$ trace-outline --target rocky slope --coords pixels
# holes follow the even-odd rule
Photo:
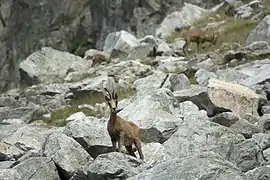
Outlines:
[[[171,179],[200,180],[204,179],[217,180],[229,179],[242,180],[264,180],[270,178],[270,101],[270,58],[270,49],[267,40],[269,33],[269,15],[259,14],[266,11],[264,2],[246,2],[236,6],[221,5],[210,11],[188,3],[178,11],[169,13],[155,30],[147,29],[152,35],[145,35],[143,31],[135,30],[143,34],[133,33],[123,30],[129,28],[120,26],[113,32],[106,31],[103,52],[95,49],[85,50],[83,58],[69,51],[65,43],[59,43],[64,49],[54,47],[53,44],[35,44],[35,40],[29,41],[28,52],[33,50],[31,46],[42,46],[42,48],[32,53],[19,64],[21,83],[20,88],[14,88],[0,95],[0,179],[15,180],[81,180],[134,179],[156,180]],[[130,156],[124,153],[112,152],[110,138],[106,128],[110,113],[108,106],[104,101],[103,87],[116,90],[120,98],[119,107],[124,109],[117,114],[137,124],[142,129],[142,150],[145,157],[144,161]],[[175,27],[181,28],[189,25],[203,28],[210,33],[219,28],[219,42],[215,45],[205,44],[201,52],[195,53],[192,45],[188,56],[183,56],[183,40],[179,29],[175,31]],[[36,8],[42,6],[51,8],[51,4],[23,1],[19,1],[15,7]],[[74,10],[66,3],[64,14],[68,12],[83,14],[83,7],[92,6],[81,1]],[[157,1],[140,1],[140,6],[160,8]],[[115,11],[101,11],[111,17],[110,12],[117,12],[118,4],[111,1],[110,7]],[[97,54],[108,59],[93,65],[93,58]],[[222,14],[233,6],[236,20],[232,20],[230,15]],[[137,5],[122,2],[121,6],[132,8]],[[154,15],[146,20],[152,23]],[[227,33],[232,34],[233,42],[228,37]],[[35,38],[35,31],[29,38]],[[21,30],[21,35],[27,36]],[[54,12],[59,13],[57,7]],[[55,34],[57,38],[63,37]],[[48,23],[41,26],[47,27]]]

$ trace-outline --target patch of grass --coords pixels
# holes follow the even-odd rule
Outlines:
[[[96,116],[96,112],[86,108],[80,109],[78,107],[70,106],[66,106],[66,107],[58,109],[52,112],[51,113],[51,117],[52,118],[48,119],[43,118],[42,120],[47,124],[53,126],[62,127],[66,125],[66,118],[75,113],[78,112],[82,111],[85,115],[90,116]]]
[[[85,115],[89,116],[93,116],[97,117],[97,112],[87,108],[78,109],[78,105],[87,104],[89,104],[93,106],[97,103],[101,103],[104,102],[104,98],[102,93],[98,93],[93,91],[93,93],[88,93],[81,96],[71,101],[69,106],[55,110],[56,111],[51,112],[51,116],[49,120],[45,118],[41,115],[39,118],[49,125],[62,127],[66,125],[66,118],[75,113],[78,112],[82,111]],[[127,98],[134,94],[134,89],[130,87],[125,89],[121,88],[116,89],[118,95],[120,100]]]

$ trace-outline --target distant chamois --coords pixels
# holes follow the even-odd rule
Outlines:
[[[140,141],[141,132],[140,128],[137,125],[130,121],[125,120],[117,115],[118,109],[117,111],[118,100],[118,96],[117,94],[113,89],[112,94],[107,90],[109,89],[104,88],[104,90],[108,93],[104,94],[106,102],[110,108],[110,118],[107,125],[107,130],[111,138],[112,145],[113,147],[113,151],[123,152],[122,151],[123,144],[130,155],[136,157],[136,156],[133,150],[132,145],[135,144],[135,146],[138,151],[141,160],[145,159],[144,158],[141,147],[141,139]],[[118,144],[118,151],[116,148],[116,141]]]
[[[190,30],[184,33],[183,35],[184,39],[186,42],[184,46],[183,47],[184,54],[187,55],[187,48],[190,43],[193,42],[197,44],[197,52],[199,52],[201,48],[201,44],[206,43],[204,42],[209,42],[215,45],[217,41],[217,36],[216,34],[208,35],[204,32],[202,30],[198,30],[198,29],[196,30]]]
[[[105,54],[99,53],[97,53],[93,55],[92,60],[93,64],[92,62],[92,66],[95,66],[97,64],[107,63],[111,60],[108,58],[107,58]]]

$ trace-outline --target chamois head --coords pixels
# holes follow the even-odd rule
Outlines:
[[[104,89],[106,92],[106,94],[104,94],[105,99],[107,103],[110,108],[110,110],[112,113],[116,113],[118,112],[117,108],[118,102],[118,96],[117,94],[113,89],[112,94],[109,92],[107,88],[104,88]]]

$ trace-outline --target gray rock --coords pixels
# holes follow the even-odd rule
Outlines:
[[[53,160],[56,165],[60,168],[65,178],[69,178],[73,176],[76,172],[82,170],[83,166],[88,162],[93,160],[92,159],[88,153],[84,150],[82,146],[73,139],[61,133],[53,133],[49,134],[45,140],[42,146],[43,147],[42,149],[45,156]]]
[[[217,155],[212,152],[205,152],[197,155],[174,159],[160,164],[135,176],[127,179],[130,180],[167,180],[165,179],[176,180],[180,179],[187,180],[191,180],[189,179],[196,180],[202,179],[217,180],[225,180],[230,179],[241,180],[245,180],[247,179],[243,173],[235,166],[229,162]]]
[[[217,75],[215,73],[207,71],[208,70],[203,69],[199,69],[195,74],[195,77],[198,84],[202,86],[207,86],[208,82],[209,79],[212,78],[217,78]]]
[[[64,134],[65,134],[73,138],[85,148],[93,158],[95,158],[100,154],[112,151],[111,146],[112,146],[111,142],[110,137],[107,131],[107,119],[99,119],[92,117],[84,117],[86,118],[79,119],[77,118],[67,122],[67,124],[65,127]]]
[[[21,176],[16,170],[12,169],[0,169],[0,179],[3,180],[23,180],[23,178]]]
[[[24,161],[12,168],[15,169],[20,174],[23,179],[34,180],[60,180],[56,167],[54,163],[51,159],[47,158],[39,157],[33,157],[35,158],[31,158]]]
[[[191,4],[185,3],[183,7],[180,11],[176,11],[166,16],[166,17],[162,22],[160,25],[160,26],[156,31],[156,33],[155,33],[157,37],[165,38],[167,37],[174,31],[175,27],[180,27],[190,25],[198,19],[202,17],[203,14],[207,12],[206,10],[195,5]]]
[[[217,107],[227,109],[241,116],[242,117],[247,113],[249,113],[257,115],[258,113],[257,111],[259,107],[259,103],[262,98],[262,97],[247,87],[237,84],[227,82],[218,80],[216,79],[210,79],[209,82],[208,86],[208,90],[207,90],[209,98],[216,108]]]
[[[164,88],[165,87],[171,90],[172,92],[177,91],[184,89],[188,89],[190,86],[190,82],[187,76],[183,73],[179,74],[169,74],[169,76],[164,84]]]
[[[270,15],[266,15],[261,21],[255,28],[248,36],[246,40],[245,44],[248,45],[256,41],[265,41],[265,39],[267,43],[270,44],[269,36],[270,36],[269,30],[270,20]]]
[[[144,169],[146,169],[142,165],[142,161],[131,156],[116,152],[111,152],[113,153],[103,154],[98,156],[91,164],[87,164],[84,168],[84,171],[88,172],[87,173],[87,179],[125,179],[132,176],[136,175]]]
[[[147,58],[150,54],[151,53],[153,52],[153,49],[155,45],[153,44],[148,43],[140,42],[140,44],[132,48],[132,49],[129,53],[127,57],[128,60],[134,60],[138,59],[142,60]]]
[[[188,62],[189,61],[185,61],[185,57],[178,57],[162,56],[158,56],[160,57],[156,57],[155,61],[159,62],[158,63],[158,69],[162,70],[166,72],[175,73],[181,73],[185,71],[189,67]]]
[[[51,129],[43,125],[37,125],[34,124],[30,125],[22,126],[15,131],[4,137],[0,142],[1,143],[0,150],[1,157],[3,157],[5,161],[6,160],[15,160],[25,154],[29,151],[38,151],[42,148],[42,143],[47,134],[55,130],[55,128],[51,128]],[[10,127],[8,126],[4,125],[6,126],[4,127]]]
[[[235,145],[244,140],[243,136],[235,133],[228,129],[228,128],[212,122],[210,122],[204,110],[199,111],[196,105],[189,101],[180,104],[181,114],[183,117],[183,123],[179,126],[177,130],[168,140],[163,143],[165,147],[173,158],[179,158],[183,157],[187,155],[194,155],[202,152],[209,151],[213,151],[221,156],[221,157],[226,158],[231,152],[231,146]]]
[[[90,63],[86,60],[78,56],[76,56],[67,52],[63,52],[53,49],[49,47],[43,47],[42,49],[33,53],[23,61],[20,63],[21,81],[29,85],[43,83],[50,83],[63,82],[66,76],[69,72],[78,71],[84,71],[90,68]]]
[[[243,172],[246,172],[262,164],[263,162],[263,157],[261,153],[261,149],[260,148],[253,139],[249,139],[232,146],[231,153],[228,157],[228,160],[233,163],[237,165]]]
[[[249,171],[245,173],[247,177],[247,178],[257,180],[264,180],[269,179],[270,175],[270,165],[265,165],[267,166],[258,167]]]
[[[259,127],[252,124],[246,120],[242,118],[241,118],[234,114],[229,112],[225,112],[220,114],[210,119],[210,121],[217,123],[224,126],[228,127],[233,131],[236,133],[241,134],[247,138],[251,138],[253,134],[261,132],[260,131]]]
[[[103,48],[104,52],[111,54],[112,57],[118,57],[127,56],[135,46],[137,46],[139,43],[136,37],[128,32],[123,30],[119,31],[108,34],[107,39],[106,37],[105,43]],[[117,52],[116,56],[112,53]]]
[[[16,161],[0,161],[0,169],[7,169],[11,168],[12,164]]]

